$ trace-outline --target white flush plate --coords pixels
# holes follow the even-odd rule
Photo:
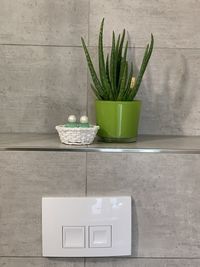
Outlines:
[[[94,257],[131,255],[131,241],[132,237],[131,230],[131,197],[91,197],[69,198],[59,197],[55,198],[47,197],[42,199],[42,228],[43,250],[43,256],[48,257]]]

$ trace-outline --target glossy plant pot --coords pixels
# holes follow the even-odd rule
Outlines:
[[[100,126],[100,130],[98,131],[98,135],[103,141],[108,142],[135,142],[137,138],[138,129],[141,105],[141,101],[137,100],[131,101],[104,101],[96,100],[96,123]]]

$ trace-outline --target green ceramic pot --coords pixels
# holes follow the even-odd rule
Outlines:
[[[137,137],[139,121],[141,105],[141,101],[137,100],[131,101],[104,101],[96,100],[96,119],[97,123],[100,127],[100,130],[98,131],[98,135],[103,141],[108,142],[135,142]]]

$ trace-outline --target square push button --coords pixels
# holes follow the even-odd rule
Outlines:
[[[67,226],[63,226],[62,231],[62,236],[63,248],[84,248],[85,246],[85,227],[80,226],[71,227]]]
[[[90,226],[89,229],[89,244],[91,248],[107,248],[111,247],[112,233],[112,226],[110,225],[106,226]]]

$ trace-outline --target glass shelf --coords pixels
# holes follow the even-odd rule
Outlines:
[[[104,152],[115,153],[119,152],[134,153],[172,153],[195,154],[200,154],[200,136],[157,136],[149,135],[139,136],[137,142],[133,143],[126,144],[118,143],[103,143],[96,140],[93,144],[84,146],[77,146],[67,145],[61,144],[59,138],[57,134],[22,134],[0,134],[0,150],[3,151],[54,151],[63,152],[67,151],[76,152]]]

